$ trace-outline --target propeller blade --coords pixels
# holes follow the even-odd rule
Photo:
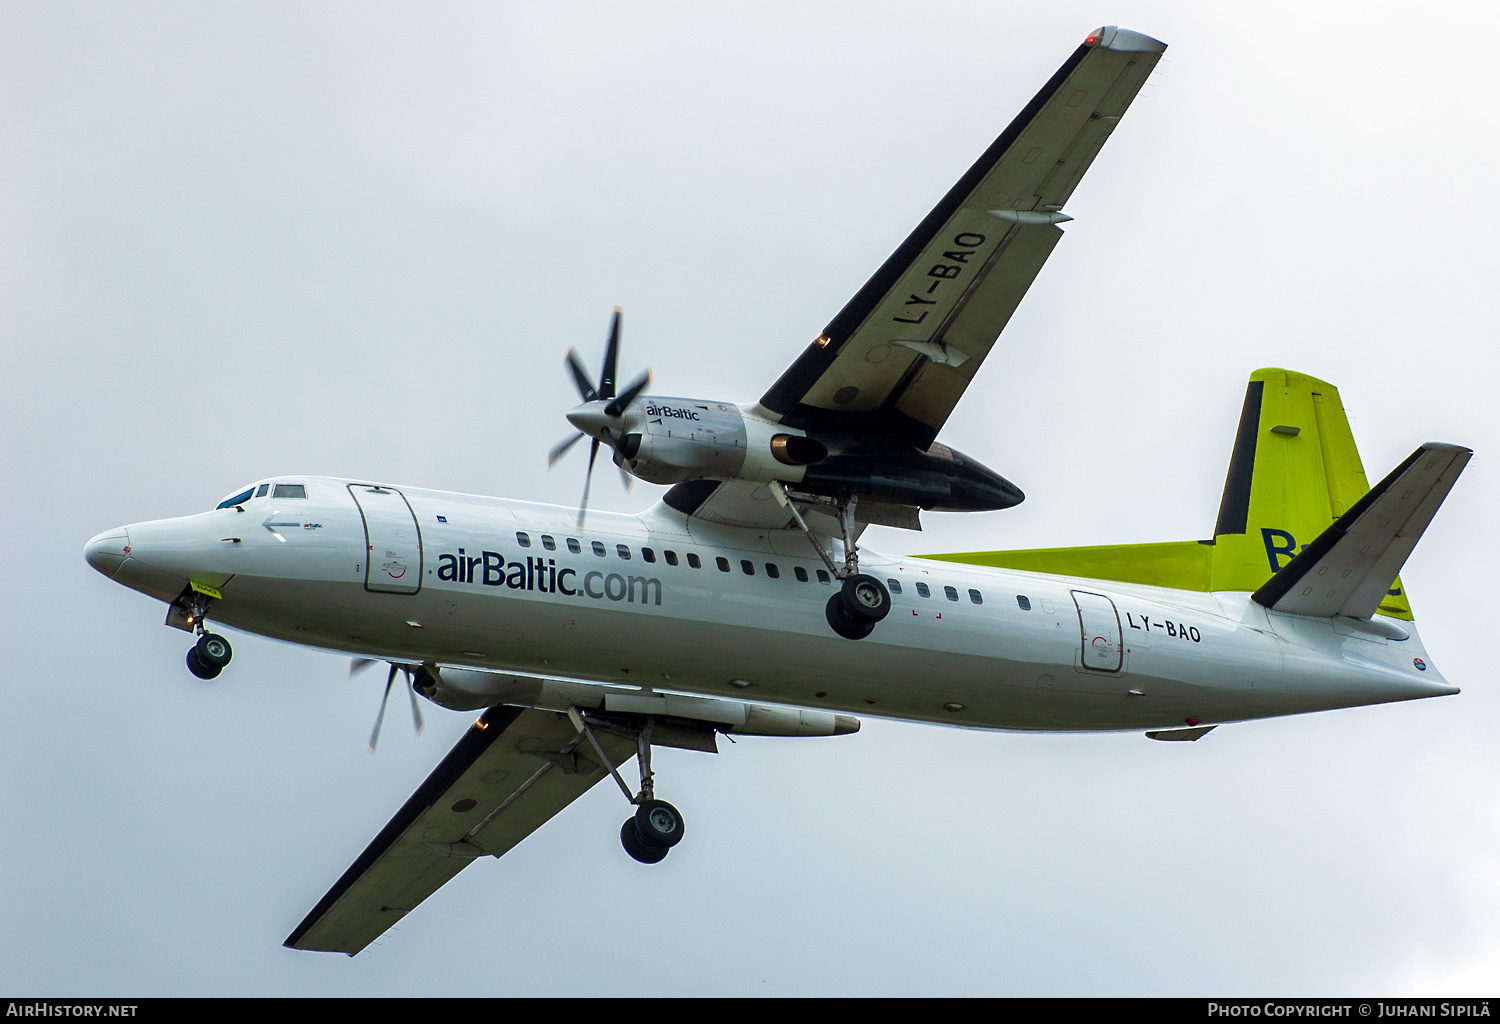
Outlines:
[[[392,664],[388,677],[377,718],[368,743],[368,751],[374,755],[385,712],[395,676],[398,670],[397,666]]]
[[[632,492],[634,477],[621,466],[616,469],[618,469],[623,487],[627,493]]]
[[[351,658],[349,666],[348,675],[352,677],[366,670],[370,667],[380,662],[376,659],[364,658]]]
[[[407,687],[410,698],[414,729],[417,736],[421,735],[425,727],[424,721],[420,712],[417,696],[415,688],[410,685]]]
[[[565,357],[565,363],[570,371],[576,387],[580,395],[585,402],[596,400],[599,396],[589,379],[585,368],[573,349],[569,348]]]
[[[577,432],[552,447],[548,453],[547,464],[549,469],[574,446],[577,442],[586,436],[581,432]]]
[[[578,529],[582,529],[586,512],[591,481],[592,471],[600,445],[599,439],[594,439],[591,444],[589,462],[586,477],[586,481],[582,499],[580,503],[578,522]]]
[[[595,397],[599,399],[609,399],[615,397],[615,382],[622,310],[617,305],[613,314],[610,335],[606,349],[600,383]]]
[[[614,398],[605,408],[605,414],[616,418],[620,417],[651,382],[651,371],[648,369],[629,385],[619,396]]]

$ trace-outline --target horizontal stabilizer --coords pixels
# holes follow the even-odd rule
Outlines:
[[[1428,443],[1419,448],[1253,594],[1254,601],[1278,611],[1321,617],[1343,616],[1366,620],[1375,613],[1404,564],[1472,454],[1468,448],[1444,443]]]

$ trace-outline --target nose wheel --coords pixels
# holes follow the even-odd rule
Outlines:
[[[187,666],[194,676],[206,681],[217,677],[232,659],[232,647],[227,639],[217,634],[204,632],[187,654],[186,659]]]

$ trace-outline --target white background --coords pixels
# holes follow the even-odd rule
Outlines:
[[[657,4],[33,4],[0,2],[0,519],[6,526],[0,644],[0,990],[31,994],[1020,993],[1289,994],[1493,992],[1500,973],[1500,783],[1493,631],[1496,269],[1493,7],[1447,3]],[[1467,443],[1479,452],[1403,574],[1426,642],[1460,697],[1220,728],[1199,744],[1151,744],[1137,734],[1058,736],[971,732],[870,720],[856,737],[743,741],[717,755],[662,752],[658,785],[686,813],[690,839],[659,868],[638,867],[618,847],[624,801],[602,785],[505,858],[472,866],[358,958],[287,951],[279,944],[437,762],[471,718],[431,707],[420,739],[394,702],[378,757],[364,751],[384,673],[348,680],[343,659],[236,634],[236,662],[213,684],[192,679],[161,607],[96,575],[80,556],[89,536],[119,524],[198,511],[258,476],[325,473],[571,504],[582,488],[582,448],[549,475],[543,461],[575,399],[560,360],[571,344],[597,369],[612,305],[626,307],[621,378],[653,366],[657,393],[752,401],[762,393],[1094,27],[1110,21],[1161,37],[1172,47],[1068,206],[1076,218],[942,436],[1018,483],[1028,501],[1005,513],[925,516],[926,534],[871,530],[868,545],[909,552],[1188,539],[1210,533],[1248,371],[1286,365],[1338,384],[1372,481],[1427,439]],[[593,487],[597,506],[634,511],[657,499],[654,487],[624,495],[606,463]]]

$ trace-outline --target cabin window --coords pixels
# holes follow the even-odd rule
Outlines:
[[[900,582],[895,579],[888,579],[887,582],[888,588],[891,594],[898,595],[902,594],[902,587]]]
[[[809,582],[809,577],[805,568],[801,566],[796,566],[794,569],[794,574],[797,580],[804,583]]]
[[[649,563],[656,563],[656,553],[652,548],[646,547],[642,547],[641,552],[643,560]]]
[[[740,564],[744,574],[748,576],[753,576],[755,573],[754,563],[749,560],[742,560]]]
[[[688,553],[686,557],[689,567],[697,569],[701,567],[701,561],[698,555],[693,553]]]
[[[948,600],[956,602],[960,599],[956,588],[952,586],[944,586],[944,593]]]
[[[541,535],[541,544],[544,549],[550,551],[556,550],[556,543],[554,538],[549,535]]]
[[[591,549],[596,556],[603,557],[606,555],[606,549],[604,543],[597,541],[593,541],[591,544]]]
[[[728,559],[722,556],[716,557],[716,564],[720,571],[727,573],[731,571],[730,565]]]
[[[1032,607],[1029,598],[1023,595],[1017,595],[1016,600],[1021,610],[1026,611],[1030,611]]]
[[[916,583],[916,588],[918,595],[924,598],[930,597],[930,590],[927,584],[923,582]]]
[[[253,489],[248,489],[243,492],[226,499],[217,505],[215,509],[222,509],[236,506],[250,500],[254,495]]]
[[[773,563],[765,563],[765,569],[768,576],[773,579],[778,579],[780,576],[779,568]]]
[[[971,589],[967,592],[972,603],[976,605],[983,605],[983,600],[981,592],[976,589]]]
[[[581,544],[576,538],[567,538],[566,543],[567,549],[572,553],[581,553]]]
[[[631,552],[628,546],[623,544],[617,544],[617,553],[619,558],[623,560],[629,560],[631,557]]]
[[[819,582],[826,585],[831,583],[829,575],[824,569],[819,569],[815,571]]]
[[[667,550],[663,552],[666,563],[671,566],[676,566],[680,563],[676,552],[671,550]]]
[[[519,546],[525,548],[531,547],[531,540],[529,536],[526,532],[518,531],[516,534],[516,539]]]
[[[269,483],[261,483],[255,491],[255,497],[263,497],[267,495],[270,485]]]
[[[272,493],[272,498],[307,499],[306,490],[303,484],[276,484]]]

